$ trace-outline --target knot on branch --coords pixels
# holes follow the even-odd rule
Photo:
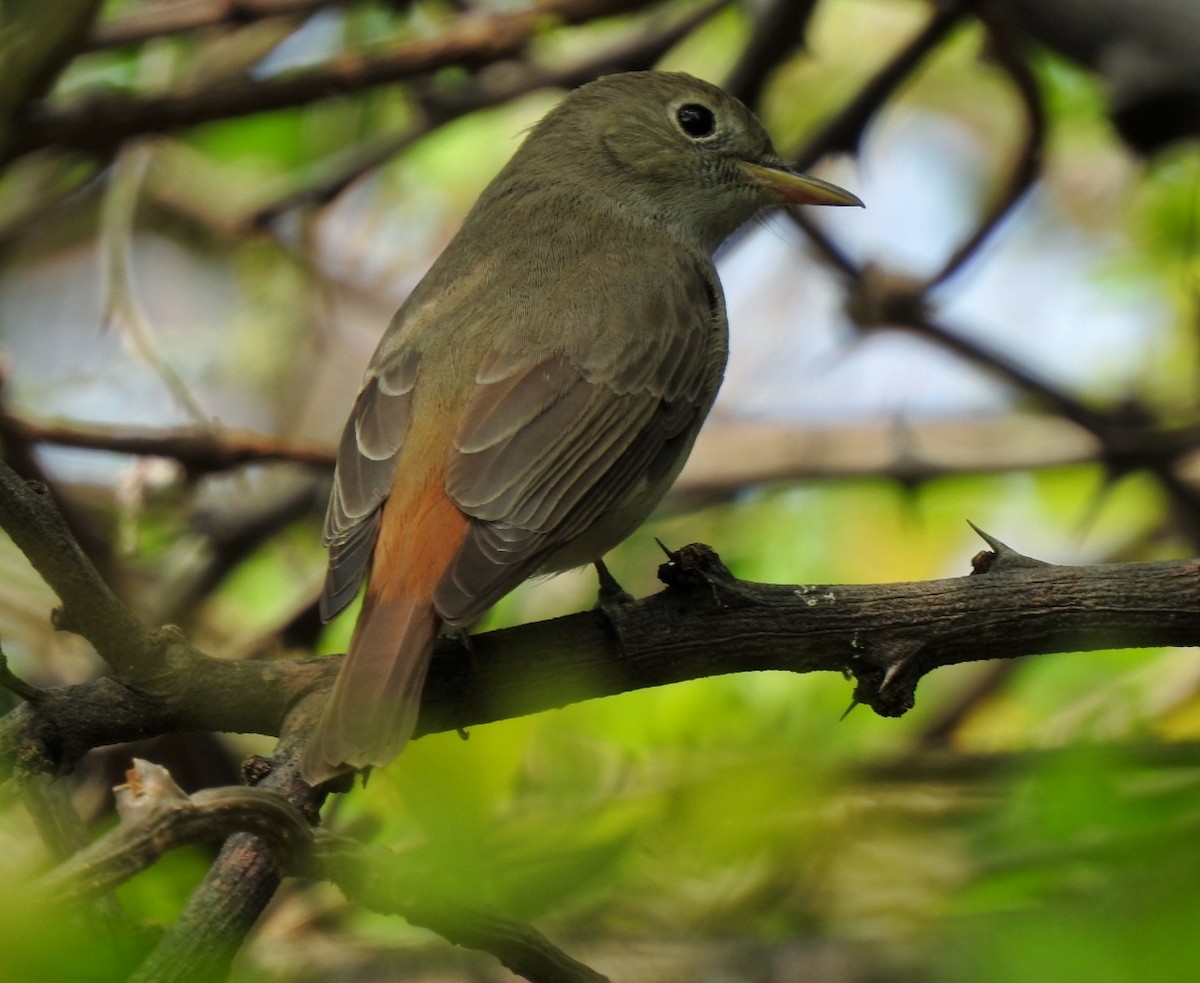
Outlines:
[[[917,658],[927,644],[918,638],[891,642],[873,648],[869,654],[856,659],[848,668],[856,681],[852,706],[859,704],[867,705],[879,715],[885,717],[900,717],[915,706],[915,690],[920,679],[930,667]]]
[[[136,758],[124,784],[115,789],[120,825],[33,883],[35,897],[78,904],[112,888],[152,864],[167,851],[186,843],[220,841],[236,830],[251,833],[264,841],[283,870],[304,874],[312,865],[313,831],[299,810],[278,793],[262,789],[235,787],[206,789],[189,796],[176,784],[166,768]]]
[[[266,777],[272,773],[274,766],[270,758],[257,754],[252,754],[243,761],[241,771],[242,778],[246,785],[252,787],[261,783]]]
[[[891,326],[922,323],[930,316],[930,306],[926,296],[926,284],[923,280],[888,270],[876,264],[867,263],[848,294],[844,310],[858,328],[864,331]]]
[[[132,685],[145,692],[168,699],[177,692],[179,679],[211,659],[193,646],[181,627],[169,624],[160,626],[146,633],[146,654],[119,674]]]
[[[0,731],[0,762],[4,762],[0,778],[12,778],[17,788],[23,788],[33,775],[59,775],[69,770],[64,764],[63,739],[60,730],[40,713],[34,704],[27,702],[10,712],[4,720],[10,726]]]
[[[674,550],[663,547],[668,559],[657,571],[659,580],[671,591],[679,592],[691,603],[703,609],[716,610],[747,604],[749,596],[740,583],[723,563],[715,550],[704,544],[696,543]]]

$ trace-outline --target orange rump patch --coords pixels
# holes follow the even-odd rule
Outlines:
[[[406,488],[404,482],[398,480],[384,505],[368,583],[368,594],[384,603],[401,597],[425,601],[431,600],[437,584],[449,566],[466,536],[469,521],[446,494],[444,474],[435,472],[417,489]]]

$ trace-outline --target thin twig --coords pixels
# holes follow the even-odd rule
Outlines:
[[[265,226],[289,209],[309,204],[325,205],[356,181],[443,126],[470,113],[501,105],[542,88],[571,88],[604,74],[647,68],[694,29],[728,5],[728,0],[712,0],[667,26],[635,35],[632,39],[564,67],[550,69],[526,60],[514,65],[497,80],[474,77],[455,83],[450,87],[438,84],[414,84],[414,95],[421,108],[421,118],[404,132],[386,135],[354,150],[331,174],[326,174],[255,211],[246,223],[252,227]]]
[[[387,52],[366,56],[345,55],[319,68],[248,83],[243,77],[224,79],[198,90],[143,97],[94,94],[62,107],[46,103],[30,106],[2,158],[8,160],[44,146],[73,147],[106,157],[129,138],[143,133],[172,131],[208,122],[312,103],[327,98],[419,76],[452,66],[476,68],[519,54],[549,20],[570,26],[647,7],[656,0],[545,0],[536,6],[510,13],[461,17],[439,37],[402,44]]]
[[[311,846],[311,831],[303,815],[280,795],[259,788],[235,787],[202,790],[189,797],[181,791],[163,767],[136,758],[124,784],[115,791],[122,823],[34,882],[34,893],[48,901],[77,905],[111,889],[153,864],[167,852],[187,843],[220,841],[234,831],[252,831],[259,835],[287,868],[300,873],[307,865],[306,857]]]
[[[360,0],[175,0],[171,2],[139,5],[120,17],[96,26],[87,40],[84,50],[98,50],[140,43],[153,39],[195,30],[237,27],[268,18],[302,18],[323,9],[350,5]]]
[[[808,23],[818,0],[775,0],[765,7],[753,12],[755,19],[753,30],[735,65],[723,83],[723,88],[749,106],[756,107],[759,103],[767,78],[782,61],[804,46]]]
[[[1002,19],[986,16],[987,5],[981,5],[980,18],[988,32],[995,58],[1013,83],[1025,116],[1025,135],[1010,176],[1002,193],[981,219],[973,233],[946,259],[941,268],[928,282],[926,290],[932,290],[955,274],[964,263],[973,256],[1031,187],[1041,172],[1047,126],[1047,118],[1040,88],[1018,40]]]
[[[810,136],[793,160],[799,170],[807,170],[823,157],[834,152],[856,153],[864,131],[873,116],[939,45],[963,16],[968,3],[962,0],[939,5],[927,25],[863,86],[852,100],[838,113]]]
[[[322,445],[276,438],[248,431],[222,428],[216,431],[188,429],[116,428],[74,423],[38,421],[0,410],[0,432],[14,435],[26,442],[141,456],[161,457],[176,460],[193,476],[222,472],[245,465],[283,461],[331,470],[335,459],[333,450]]]

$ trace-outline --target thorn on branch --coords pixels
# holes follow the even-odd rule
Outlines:
[[[1017,569],[1042,568],[1052,566],[1052,564],[1022,554],[967,520],[972,529],[984,540],[991,549],[977,554],[971,559],[972,575],[979,575]]]
[[[675,552],[664,547],[669,560],[660,566],[657,571],[659,580],[671,590],[680,592],[703,607],[718,610],[744,602],[746,597],[737,580],[721,560],[715,550],[704,544],[688,544]]]
[[[599,583],[598,598],[598,607],[607,614],[613,608],[619,608],[634,602],[634,597],[622,588],[602,559],[597,559],[594,563]]]

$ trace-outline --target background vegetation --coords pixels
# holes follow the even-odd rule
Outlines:
[[[657,544],[711,543],[739,578],[799,584],[879,582],[965,575],[980,544],[965,519],[1044,561],[1086,563],[1195,556],[1200,513],[1195,462],[1200,195],[1196,100],[1198,18],[1185,2],[1065,4],[1044,23],[1037,4],[846,0],[745,3],[554,2],[544,5],[269,0],[9,3],[0,18],[0,314],[4,459],[21,475],[47,482],[83,548],[119,596],[146,624],[178,623],[197,646],[228,661],[344,651],[353,616],[322,629],[313,613],[323,571],[320,528],[332,449],[369,354],[388,319],[529,126],[570,86],[605,71],[659,66],[723,82],[757,108],[782,151],[861,195],[867,211],[757,223],[721,255],[735,350],[726,387],[695,458],[660,515],[608,559],[622,586],[639,596],[656,590]],[[579,959],[619,981],[1193,980],[1199,966],[1200,666],[1193,651],[1140,649],[945,668],[923,682],[917,707],[901,720],[845,711],[852,686],[838,675],[742,674],[646,690],[425,739],[322,813],[326,828],[396,849],[414,881],[434,895],[532,923]],[[508,980],[497,961],[347,901],[330,885],[287,881],[233,963],[234,980]],[[166,765],[185,790],[236,783],[241,760],[273,750],[267,737],[172,733],[138,744],[95,748],[52,784],[23,771],[0,792],[0,875],[9,886],[35,876],[115,824],[110,791],[135,755]],[[14,889],[0,895],[0,948],[10,979],[122,980],[182,910],[214,858],[209,845],[172,851],[84,914],[49,920]],[[0,637],[14,675],[39,688],[82,682],[105,670],[87,642],[50,626],[55,595],[7,541],[0,549]],[[482,630],[588,608],[595,582],[586,571],[522,588],[493,611]]]

